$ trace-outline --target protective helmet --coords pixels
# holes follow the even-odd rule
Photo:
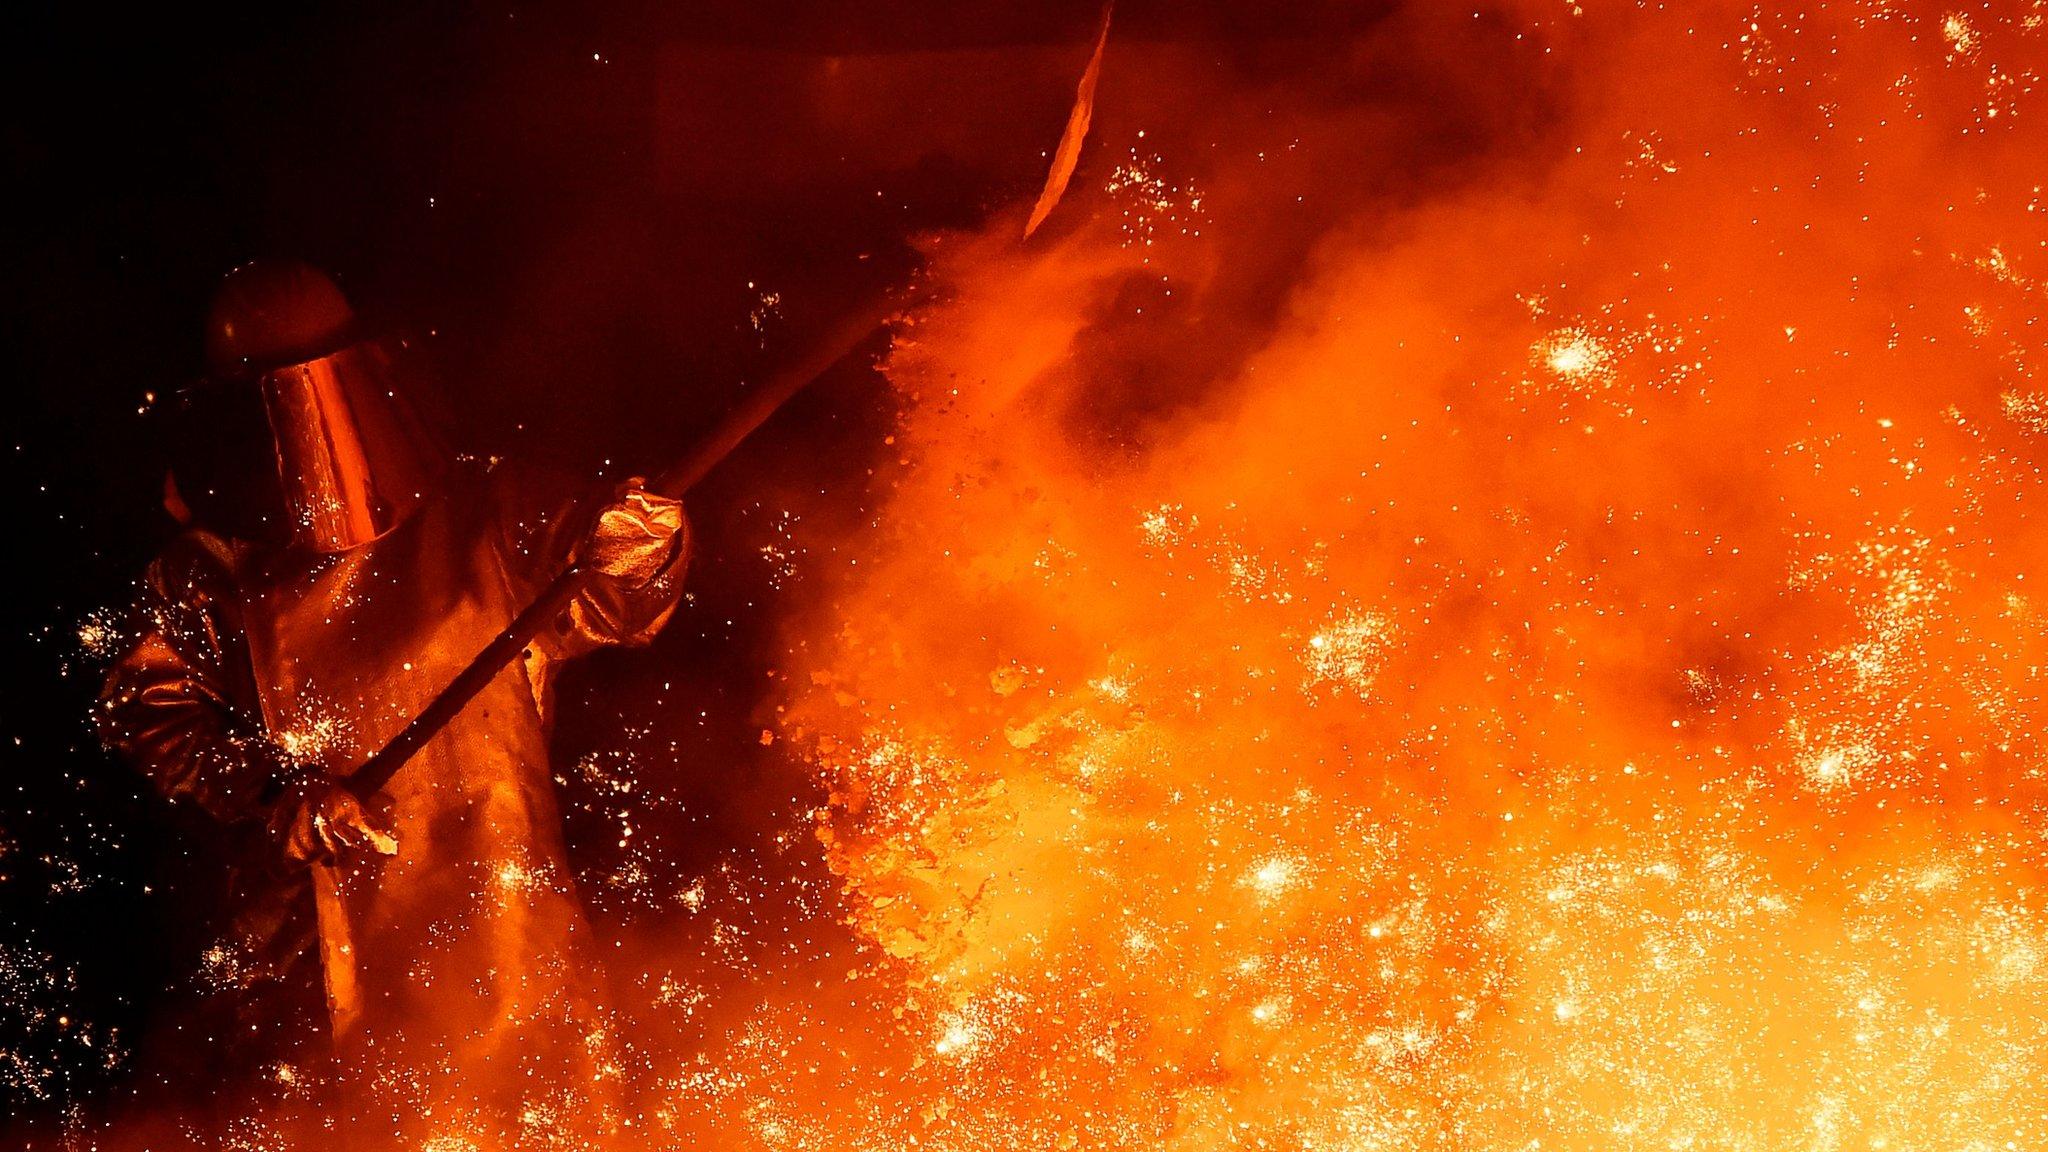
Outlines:
[[[383,536],[408,517],[433,492],[448,456],[400,382],[401,341],[360,339],[353,310],[335,283],[318,269],[299,261],[257,261],[231,271],[218,291],[209,314],[206,348],[214,386],[241,397],[254,390],[267,420],[284,525],[291,544],[320,552],[343,552]]]

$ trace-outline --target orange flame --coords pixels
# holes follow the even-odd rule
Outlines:
[[[2042,297],[2018,255],[2042,248],[2041,195],[2026,166],[2043,21],[2025,4],[1956,15],[1889,4],[1770,14],[1738,5],[1597,11],[1534,3],[1501,18],[1529,60],[1561,58],[1560,129],[1460,173],[1460,188],[1399,211],[1345,183],[1357,122],[1319,108],[1264,136],[1236,116],[1277,96],[1257,90],[1215,114],[1228,153],[1145,156],[1156,200],[1125,184],[1087,226],[1022,262],[990,238],[952,237],[936,252],[958,298],[896,349],[888,371],[908,402],[889,502],[804,638],[786,723],[833,791],[821,827],[865,933],[908,971],[909,1040],[938,1071],[912,1076],[913,1120],[823,1127],[798,1148],[918,1139],[935,1147],[1364,1148],[2027,1146],[2038,1141],[2048,1037],[2048,926],[2038,910],[2041,634],[2028,578],[2039,439],[2028,419]],[[1410,13],[1407,43],[1453,51],[1451,19]],[[1274,286],[1270,324],[1245,318],[1246,279]],[[1200,225],[1134,233],[1133,220],[1194,219],[1187,187],[1204,188]],[[1298,264],[1270,255],[1307,233]]]

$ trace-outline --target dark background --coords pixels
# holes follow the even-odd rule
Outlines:
[[[128,600],[132,580],[174,529],[159,505],[167,452],[153,403],[199,376],[205,305],[224,271],[256,256],[299,256],[329,268],[371,318],[430,335],[462,449],[547,459],[591,475],[659,467],[744,384],[802,349],[812,332],[910,271],[909,238],[1027,202],[1042,180],[1101,12],[1094,0],[1002,5],[899,0],[586,6],[515,1],[495,5],[53,8],[15,19],[6,39],[4,153],[14,205],[0,229],[6,581],[0,623],[9,651],[0,724],[0,1110],[53,1117],[75,1103],[93,1111],[133,1088],[153,1040],[188,988],[219,873],[207,830],[168,808],[100,750],[85,721],[99,678],[80,627]],[[644,836],[678,876],[757,849],[817,799],[799,769],[759,743],[778,612],[804,589],[774,577],[762,546],[787,544],[790,514],[817,554],[862,517],[889,467],[881,454],[893,400],[859,357],[803,397],[691,499],[700,538],[691,602],[652,651],[597,657],[567,684],[556,762],[630,756],[662,808]],[[1219,67],[1270,68],[1268,44],[1303,45],[1372,22],[1375,5],[1124,2],[1111,45],[1213,43]],[[565,769],[573,852],[593,876],[614,866],[614,816],[581,776]],[[816,883],[815,854],[782,850],[766,887]],[[598,931],[621,931],[644,909],[593,890]],[[750,905],[765,926],[793,906],[770,895]],[[778,314],[753,322],[763,292],[781,293]]]

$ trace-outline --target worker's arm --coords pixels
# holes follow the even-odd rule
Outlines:
[[[266,814],[268,795],[287,767],[281,752],[265,737],[249,686],[234,590],[226,569],[224,543],[194,534],[178,541],[146,571],[127,624],[127,644],[106,675],[94,717],[103,742],[149,779],[158,792],[175,803],[195,803],[222,823],[235,824]]]
[[[296,772],[288,756],[265,733],[255,701],[240,626],[239,605],[228,569],[228,546],[218,539],[194,534],[175,543],[146,573],[128,625],[129,641],[107,672],[96,711],[96,727],[103,741],[152,782],[156,790],[174,803],[194,803],[225,825],[261,820],[289,858],[304,861],[351,848],[372,846],[376,834],[354,797],[317,776]]]
[[[558,498],[542,513],[523,518],[514,525],[510,548],[537,587],[573,562],[579,564],[592,578],[533,642],[550,661],[571,658],[603,646],[648,644],[672,616],[683,592],[683,578],[689,562],[691,534],[681,501],[646,492],[636,480],[611,487]]]
[[[572,601],[565,620],[557,623],[557,642],[569,649],[607,644],[640,645],[650,642],[671,616],[681,596],[690,550],[690,531],[681,501],[648,493],[635,482],[622,486],[610,501],[599,508],[576,551],[576,560],[594,575],[589,588]]]

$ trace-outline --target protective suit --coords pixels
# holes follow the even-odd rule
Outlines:
[[[98,718],[103,737],[175,801],[196,803],[226,828],[245,830],[260,846],[239,881],[231,970],[241,984],[283,983],[317,955],[339,1064],[389,1104],[439,1107],[443,1116],[520,1098],[540,1084],[595,1084],[605,1076],[594,966],[581,958],[589,934],[570,883],[547,752],[552,680],[561,663],[603,645],[647,643],[679,600],[689,537],[679,504],[627,486],[589,492],[500,466],[452,462],[403,401],[387,348],[355,340],[353,317],[330,282],[300,265],[236,272],[216,309],[211,361],[227,385],[258,388],[274,435],[283,516],[278,539],[247,541],[194,526],[155,560],[142,583],[136,638],[107,675]],[[601,574],[599,580],[408,763],[372,806],[333,785],[395,734],[574,556]]]

